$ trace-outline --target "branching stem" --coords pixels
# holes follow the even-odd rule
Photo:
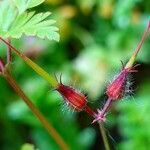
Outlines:
[[[0,38],[7,46],[11,48],[11,50],[13,50],[19,57],[23,59],[26,63],[27,64],[38,74],[46,80],[53,88],[57,88],[58,84],[59,84],[55,78],[53,77],[38,65],[35,63],[30,59],[23,54],[21,53],[14,47],[8,42],[1,37]]]
[[[102,110],[101,109],[101,113],[102,117],[105,116],[105,115],[110,107],[113,101],[112,99],[108,98]]]

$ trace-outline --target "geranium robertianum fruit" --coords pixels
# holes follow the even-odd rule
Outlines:
[[[89,115],[94,117],[95,115],[94,111],[88,106],[87,105],[87,99],[85,95],[79,92],[73,88],[69,86],[63,85],[62,83],[58,83],[58,81],[51,76],[50,77],[49,73],[48,73],[35,63],[26,56],[18,51],[18,50],[5,40],[1,37],[0,38],[6,45],[7,45],[21,58],[34,70],[47,81],[49,82],[51,86],[52,86],[62,95],[65,100],[65,102],[75,109],[75,110],[80,111],[84,110],[84,111],[88,113]]]
[[[127,76],[132,72],[136,72],[135,67],[133,65],[137,55],[138,54],[145,39],[148,34],[150,27],[150,23],[149,21],[148,26],[143,35],[141,40],[138,45],[137,48],[129,60],[125,67],[123,67],[123,68],[117,77],[112,81],[110,85],[108,85],[106,93],[108,95],[108,99],[104,105],[105,106],[101,109],[98,109],[98,113],[94,113],[94,112],[87,104],[86,96],[83,94],[77,91],[71,87],[64,85],[61,82],[60,84],[55,80],[49,74],[36,64],[27,57],[19,52],[18,50],[9,43],[6,41],[1,37],[0,38],[5,44],[6,44],[20,57],[31,67],[40,75],[50,83],[64,98],[67,104],[68,104],[75,109],[75,110],[80,111],[84,110],[85,111],[89,114],[94,117],[94,121],[105,121],[105,118],[106,114],[112,103],[112,101],[121,99],[124,96],[126,84],[127,84]],[[2,68],[1,66],[1,70],[2,72]]]
[[[150,22],[148,22],[148,25],[144,32],[142,37],[136,49],[131,57],[124,68],[124,65],[123,68],[117,77],[112,81],[110,85],[108,85],[106,92],[106,93],[109,98],[110,99],[114,100],[118,100],[122,98],[123,97],[125,93],[125,89],[127,84],[127,78],[129,74],[133,72],[137,72],[137,70],[135,70],[135,67],[139,65],[137,65],[133,66],[134,63],[138,53],[139,53],[140,50],[144,42],[144,41],[148,34],[150,29]]]
[[[135,60],[144,42],[144,41],[148,34],[150,29],[150,22],[149,20],[148,24],[147,28],[146,28],[140,41],[136,49],[131,57],[125,66],[124,68],[124,65],[121,71],[115,78],[108,86],[106,90],[106,95],[107,93],[108,98],[102,109],[98,109],[97,114],[95,114],[95,120],[94,118],[93,122],[99,121],[103,121],[102,122],[106,120],[105,116],[109,109],[112,104],[113,101],[118,100],[124,97],[126,91],[126,87],[128,83],[127,82],[127,77],[128,77],[130,73],[134,72],[138,72],[137,71],[135,68],[139,65],[134,65]]]
[[[135,70],[135,67],[139,66],[137,65],[134,66],[129,68],[123,68],[119,74],[112,82],[110,85],[108,85],[106,92],[107,95],[109,99],[116,100],[118,100],[124,97],[126,91],[127,79],[130,73],[135,72],[137,72],[137,70]]]
[[[69,105],[73,108],[78,111],[82,111],[86,106],[87,104],[87,100],[85,95],[81,93],[80,93],[71,87],[69,86],[63,85],[62,83],[60,84],[59,85],[56,90],[60,93],[68,105]]]
[[[72,87],[68,86],[65,85],[60,82],[60,83],[56,89],[61,95],[64,99],[64,100],[67,104],[69,106],[75,110],[78,111],[83,111],[87,112],[90,116],[94,117],[95,115],[94,111],[87,105],[87,97],[82,93],[78,91]]]

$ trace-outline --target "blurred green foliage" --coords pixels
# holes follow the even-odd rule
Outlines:
[[[149,129],[150,121],[148,113],[149,115],[149,109],[150,105],[148,97],[149,97],[149,94],[150,84],[148,84],[148,82],[143,85],[142,84],[135,98],[135,100],[131,99],[129,101],[125,101],[121,103],[117,106],[118,110],[121,112],[118,117],[118,123],[121,128],[119,128],[121,134],[124,135],[124,139],[119,145],[119,149],[124,149],[122,150],[130,149],[134,149],[138,148],[140,150],[145,150],[150,148],[148,146],[150,142],[150,133]]]
[[[24,144],[21,148],[21,150],[35,150],[33,145],[28,143]]]
[[[88,94],[89,102],[95,102],[89,104],[94,108],[101,107],[104,100],[104,92],[106,87],[109,82],[119,70],[121,66],[120,60],[126,62],[129,58],[136,47],[150,17],[150,0],[128,0],[124,1],[118,0],[117,1],[111,0],[76,0],[72,1],[56,0],[46,0],[44,3],[33,9],[39,12],[51,11],[53,19],[57,20],[56,24],[59,28],[61,38],[59,43],[43,40],[33,37],[23,37],[18,40],[12,40],[13,44],[43,68],[52,74],[56,73],[58,77],[62,73],[62,79],[64,83],[73,85]],[[73,150],[103,149],[103,144],[100,138],[100,134],[98,130],[98,126],[90,124],[92,120],[85,113],[73,113],[67,110],[63,105],[63,99],[42,79],[17,56],[13,55],[12,69],[13,75],[24,91],[32,100],[58,131]],[[149,112],[150,100],[149,96],[150,86],[150,37],[148,37],[143,46],[137,60],[138,63],[142,64],[139,68],[139,72],[133,76],[135,82],[132,87],[136,89],[134,98],[130,97],[120,102],[115,102],[110,113],[108,115],[108,119],[106,123],[106,129],[116,142],[116,144],[109,138],[112,149],[127,150],[148,150],[150,143],[150,123]],[[57,150],[58,146],[49,136],[35,117],[2,77],[0,80],[0,125],[1,129],[0,146],[0,150],[19,150],[24,143],[32,143],[40,150]],[[6,46],[0,43],[0,53],[1,57],[6,58]],[[31,148],[25,148],[28,150]]]

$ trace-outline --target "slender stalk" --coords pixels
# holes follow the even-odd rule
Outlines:
[[[23,54],[21,53],[14,47],[8,42],[6,41],[1,37],[0,38],[6,45],[8,45],[11,49],[12,50],[21,58],[36,72],[37,73],[47,81],[49,82],[49,84],[55,88],[58,88],[56,87],[60,84],[57,82],[57,80],[44,70],[38,65],[35,63],[30,59]]]
[[[113,101],[112,99],[108,98],[108,99],[105,104],[102,110],[100,110],[102,111],[98,110],[99,115],[98,113],[98,118],[94,120],[94,122],[100,119],[101,117],[102,120],[98,122],[99,126],[99,127],[103,141],[105,149],[106,150],[110,150],[109,144],[105,130],[103,124],[103,120],[102,122],[103,118],[105,121],[105,116],[111,105]]]
[[[17,83],[10,74],[9,72],[8,74],[7,70],[4,75],[5,78],[15,91],[23,100],[28,106],[34,114],[40,121],[45,128],[48,132],[51,137],[52,135],[52,137],[55,141],[60,147],[63,150],[69,150],[69,147],[68,146],[63,139],[51,124],[47,120],[43,115],[38,109],[30,100],[25,94],[22,90]]]
[[[113,101],[112,99],[108,98],[101,112],[101,117],[103,118],[106,113],[110,107]]]
[[[95,112],[88,106],[86,106],[84,110],[84,111],[90,115],[90,116],[94,117],[95,116]]]
[[[105,149],[106,150],[110,150],[110,148],[109,144],[105,130],[102,122],[98,122],[100,130],[102,137]]]
[[[146,37],[147,37],[148,34],[150,30],[150,22],[149,20],[147,28],[145,30],[139,43],[133,54],[127,63],[125,67],[125,68],[129,68],[132,67],[135,60],[144,42]]]
[[[103,141],[105,149],[106,150],[110,150],[109,144],[105,130],[103,125],[103,121],[99,119],[101,118],[101,119],[105,117],[105,115],[110,107],[113,101],[111,101],[113,100],[109,98],[106,102],[102,110],[100,110],[102,111],[98,110],[98,115],[96,114],[95,113],[90,107],[86,106],[85,111],[86,112],[91,116],[94,118],[93,122],[91,123],[98,122],[99,126],[99,127]],[[99,120],[101,121],[98,121]]]
[[[7,64],[10,64],[11,60],[11,47],[9,46],[7,46]],[[9,37],[8,39],[8,43],[11,44],[11,41]]]
[[[143,34],[141,40],[138,45],[133,55],[136,56],[137,56],[137,55],[139,52],[144,42],[144,41],[148,34],[150,29],[150,22],[149,20],[148,25]]]

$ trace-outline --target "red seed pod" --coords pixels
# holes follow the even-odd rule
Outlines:
[[[114,100],[118,100],[122,98],[125,94],[125,90],[127,83],[127,78],[129,74],[133,72],[137,72],[137,70],[135,70],[135,67],[139,66],[137,65],[134,66],[129,68],[125,68],[123,67],[122,71],[120,73],[112,82],[107,88],[106,94],[107,94],[110,99]]]
[[[64,99],[67,104],[67,105],[71,106],[74,110],[79,111],[84,111],[89,115],[95,118],[95,113],[92,109],[92,108],[87,105],[87,97],[83,94],[75,89],[69,86],[64,85],[61,81],[61,75],[60,78],[60,83],[58,85],[56,89],[61,95]]]
[[[64,86],[61,82],[56,90],[62,95],[64,99],[67,103],[68,104],[76,110],[79,111],[81,111],[85,109],[87,105],[87,100],[85,95],[77,91],[71,87],[65,85]]]

